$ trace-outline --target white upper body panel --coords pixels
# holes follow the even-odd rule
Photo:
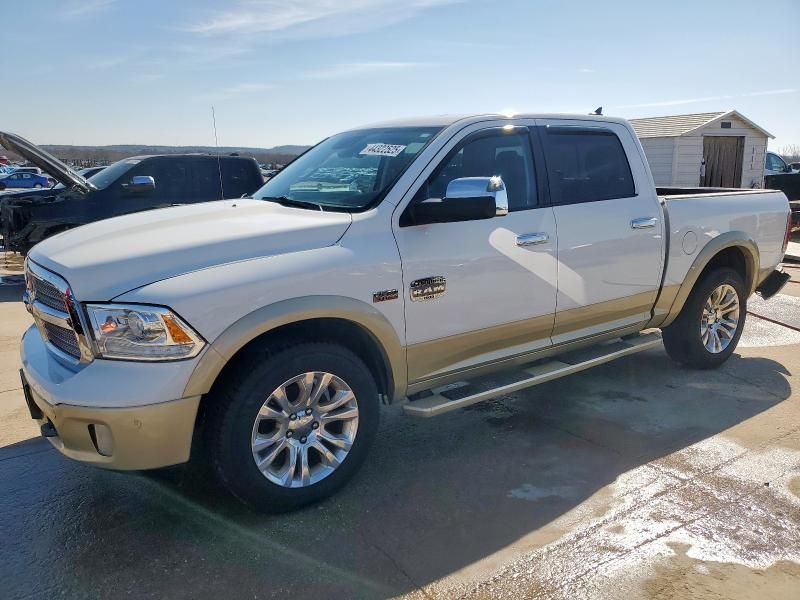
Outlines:
[[[775,268],[783,259],[783,244],[789,212],[789,205],[784,193],[779,191],[743,190],[739,192],[665,197],[670,226],[669,237],[670,241],[667,271],[664,280],[664,286],[681,284],[699,252],[712,240],[722,234],[733,231],[742,232],[757,245],[759,254],[759,269]]]

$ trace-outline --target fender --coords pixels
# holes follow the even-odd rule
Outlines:
[[[336,318],[346,320],[361,326],[372,335],[381,348],[393,385],[395,399],[405,396],[407,381],[407,368],[404,348],[393,327],[383,314],[365,302],[348,297],[320,295],[288,299],[260,308],[246,315],[231,325],[216,338],[201,356],[185,388],[184,397],[207,393],[224,367],[238,351],[255,338],[280,326],[316,318]]]
[[[654,310],[655,316],[647,327],[665,327],[672,323],[679,314],[696,283],[705,268],[718,253],[728,248],[736,247],[742,250],[744,255],[746,268],[745,281],[748,291],[748,296],[754,292],[763,275],[760,270],[760,257],[757,245],[748,234],[742,231],[731,231],[719,235],[708,242],[698,254],[680,285],[662,289],[662,293]]]

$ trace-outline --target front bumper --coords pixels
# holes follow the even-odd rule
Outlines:
[[[201,396],[181,397],[183,388],[194,367],[194,361],[180,361],[173,363],[139,363],[99,360],[74,370],[58,362],[48,351],[37,329],[32,326],[23,336],[21,347],[23,385],[32,415],[42,427],[42,431],[53,446],[70,458],[102,467],[123,470],[151,469],[182,463],[189,459],[196,416]]]

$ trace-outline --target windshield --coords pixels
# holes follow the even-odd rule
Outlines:
[[[96,168],[86,168],[78,171],[76,172],[80,175],[85,178],[86,178],[88,173],[94,170]],[[64,189],[65,187],[63,183],[58,183],[51,189],[58,189],[56,190]]]
[[[97,189],[104,189],[113,183],[122,175],[142,160],[139,159],[124,159],[107,167],[88,179]]]
[[[253,195],[257,199],[276,199],[311,203],[320,207],[346,211],[366,209],[377,202],[425,145],[432,140],[441,129],[436,127],[397,127],[360,130],[342,133],[328,138],[295,160],[278,173]]]

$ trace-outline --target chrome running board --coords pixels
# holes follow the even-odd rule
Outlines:
[[[419,417],[433,417],[496,397],[560,378],[577,372],[661,345],[662,341],[660,331],[656,331],[622,338],[560,355],[553,359],[543,359],[524,367],[496,373],[474,380],[445,385],[411,396],[403,408],[407,415]]]

